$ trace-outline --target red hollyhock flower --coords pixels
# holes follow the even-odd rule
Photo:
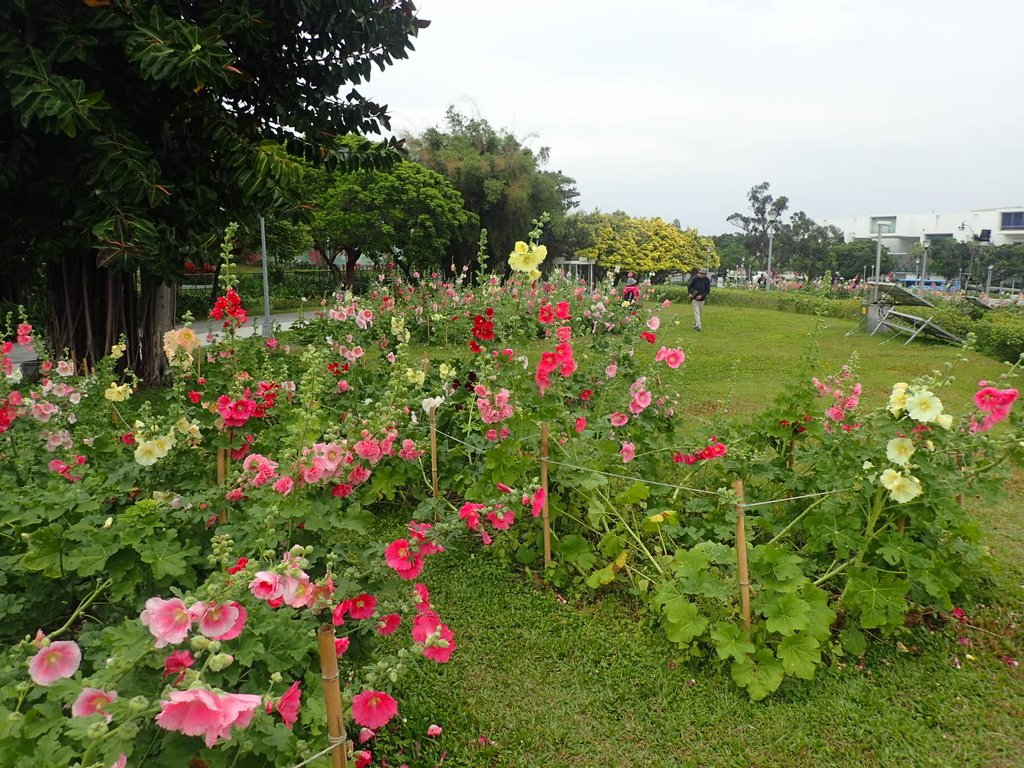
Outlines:
[[[291,729],[293,724],[297,721],[300,703],[301,694],[300,689],[301,681],[295,681],[289,688],[274,704],[274,706],[288,729]]]

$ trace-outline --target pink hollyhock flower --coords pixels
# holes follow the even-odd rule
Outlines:
[[[292,491],[294,484],[293,479],[289,476],[285,476],[278,479],[273,485],[274,490],[281,495],[288,495]]]
[[[503,493],[509,493],[513,490],[510,487],[503,483],[498,482],[500,483],[496,483],[496,489]]]
[[[423,650],[424,656],[438,663],[447,663],[456,647],[453,633],[447,625],[441,622],[439,617],[434,611],[418,614],[413,621],[413,629],[412,636],[414,641],[424,646]]]
[[[340,657],[347,651],[351,640],[347,637],[335,638],[335,651],[337,656]]]
[[[199,631],[205,636],[215,640],[222,641],[230,640],[239,636],[244,628],[247,617],[247,613],[244,607],[238,603],[233,601],[229,603],[208,603],[203,614],[199,619]]]
[[[140,620],[150,631],[156,639],[155,647],[160,648],[170,644],[176,644],[181,642],[188,636],[193,618],[180,598],[174,598],[167,600],[157,597],[152,597],[147,600],[145,608],[140,615]]]
[[[101,714],[109,724],[113,716],[105,710],[106,705],[117,700],[118,694],[113,691],[109,692],[90,687],[84,687],[72,706],[71,712],[73,717],[87,717],[94,714]]]
[[[376,610],[377,602],[376,598],[372,595],[364,593],[351,600],[349,611],[349,615],[354,619],[360,620],[371,618]]]
[[[657,331],[660,326],[660,319],[655,316],[647,320],[646,324],[651,332]]]
[[[423,613],[431,610],[429,590],[423,583],[416,583],[413,588],[413,598],[418,613]]]
[[[358,736],[358,743],[363,744],[375,737],[376,732],[371,729],[362,727]]]
[[[124,753],[120,753],[118,757],[113,764],[111,764],[110,768],[126,768],[127,764],[127,757]]]
[[[619,427],[626,425],[630,419],[626,414],[619,412],[614,412],[609,416],[612,426]]]
[[[369,469],[361,465],[355,465],[347,477],[349,483],[354,486],[358,485],[366,481],[371,475],[371,473]]]
[[[630,463],[635,457],[635,445],[631,442],[623,442],[620,452],[624,463]]]
[[[172,652],[165,660],[165,669],[162,677],[165,678],[176,673],[179,676],[173,681],[172,685],[177,686],[184,678],[186,670],[194,665],[194,658],[190,652],[186,650]]]
[[[397,630],[401,623],[401,616],[397,613],[392,613],[381,617],[378,622],[377,626],[377,630],[380,635],[385,636],[392,634]]]
[[[284,586],[281,577],[277,574],[266,571],[261,571],[256,573],[249,585],[250,592],[257,598],[265,600],[273,600],[283,597]]]
[[[376,730],[386,725],[398,712],[398,706],[396,700],[386,693],[370,690],[354,695],[352,702],[352,712],[353,720],[361,726]]]
[[[974,395],[974,401],[977,408],[985,412],[992,413],[998,410],[1007,409],[1015,402],[1019,394],[1017,389],[1012,389],[1000,390],[994,387],[988,386],[984,386]]]
[[[58,640],[54,643],[51,643],[34,655],[29,663],[29,676],[37,685],[48,686],[59,680],[70,677],[75,674],[82,663],[82,649],[78,647],[78,643],[70,640]]]
[[[547,499],[547,493],[544,488],[540,488],[534,494],[531,501],[531,512],[533,517],[537,517],[541,514]]]
[[[274,707],[277,711],[286,727],[290,730],[293,724],[297,721],[300,704],[301,694],[300,688],[301,682],[296,680],[283,695],[274,702]]]
[[[685,360],[685,355],[683,350],[674,348],[668,350],[664,358],[664,360],[668,366],[673,369],[677,369]]]
[[[355,768],[366,768],[372,764],[372,752],[369,750],[361,750],[354,753],[355,764]]]
[[[398,539],[388,545],[385,551],[385,560],[387,565],[396,571],[401,578],[408,580],[414,580],[419,576],[424,567],[424,559],[419,553],[412,550],[410,542],[406,539]]]
[[[207,747],[211,747],[220,739],[229,740],[231,726],[243,728],[248,726],[256,709],[261,703],[261,696],[249,694],[218,694],[204,689],[192,689],[185,691],[170,691],[169,701],[160,701],[161,712],[154,717],[157,725],[167,730],[179,732],[191,736],[203,736]]]
[[[479,513],[485,509],[486,505],[478,503],[467,502],[459,509],[459,517],[466,521],[467,528],[470,530],[479,530],[480,526],[480,522]]]
[[[427,727],[426,735],[431,738],[435,738],[441,735],[443,730],[442,727],[435,724],[432,724]]]
[[[334,485],[331,492],[335,498],[345,498],[352,494],[354,490],[354,486],[347,483],[339,483]]]
[[[606,377],[610,378],[614,378],[617,374],[617,366],[614,362],[605,368]]]
[[[585,430],[587,423],[586,418],[582,417],[578,417],[575,421],[575,430],[577,433],[581,433]]]
[[[499,438],[497,430],[492,428],[488,430],[485,434],[485,439],[491,442],[497,442]]]
[[[566,320],[570,319],[570,304],[566,301],[561,301],[557,303],[555,310],[555,317],[560,320]]]
[[[496,530],[506,530],[515,522],[515,515],[513,511],[504,507],[498,506],[486,515],[486,518]]]

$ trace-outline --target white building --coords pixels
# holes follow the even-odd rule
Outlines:
[[[964,242],[975,239],[998,246],[1024,242],[1024,206],[1010,206],[955,213],[897,214],[828,218],[822,219],[820,223],[835,226],[843,231],[847,242],[865,239],[875,240],[881,228],[881,241],[895,257],[906,255],[913,244],[927,245],[930,240],[948,237]]]

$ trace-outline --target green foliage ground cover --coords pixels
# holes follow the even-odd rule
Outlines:
[[[403,686],[404,714],[414,734],[436,721],[446,729],[439,741],[393,742],[426,766],[445,756],[444,765],[531,766],[541,764],[583,766],[1017,766],[1024,743],[1018,724],[1024,708],[1020,669],[1001,660],[1000,655],[1024,656],[1024,641],[1019,628],[1024,590],[1024,519],[1020,503],[1022,478],[1014,479],[1014,498],[996,507],[969,500],[995,558],[994,580],[982,586],[981,605],[963,607],[978,628],[936,622],[909,627],[888,638],[877,636],[866,657],[837,660],[810,681],[792,680],[774,696],[755,704],[735,688],[726,668],[711,659],[685,659],[629,597],[551,591],[477,549],[456,549],[436,565],[436,600],[468,628],[460,637],[462,654],[444,669],[411,676]],[[702,334],[689,330],[689,307],[678,306],[662,313],[665,343],[681,342],[688,354],[680,386],[688,402],[684,417],[700,433],[706,418],[749,417],[771,401],[796,369],[819,320],[773,311],[708,305]],[[956,352],[951,347],[916,341],[908,346],[860,332],[846,336],[856,323],[828,318],[819,332],[822,370],[834,369],[857,351],[867,407],[884,404],[894,380],[912,378],[938,368]],[[992,360],[969,352],[944,399],[970,398],[981,376],[992,373]]]

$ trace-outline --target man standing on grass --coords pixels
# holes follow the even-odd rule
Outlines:
[[[701,268],[696,276],[692,278],[688,286],[688,293],[692,303],[694,318],[694,329],[698,331],[702,331],[702,310],[706,299],[710,293],[711,289],[711,284],[707,273],[707,269]]]

